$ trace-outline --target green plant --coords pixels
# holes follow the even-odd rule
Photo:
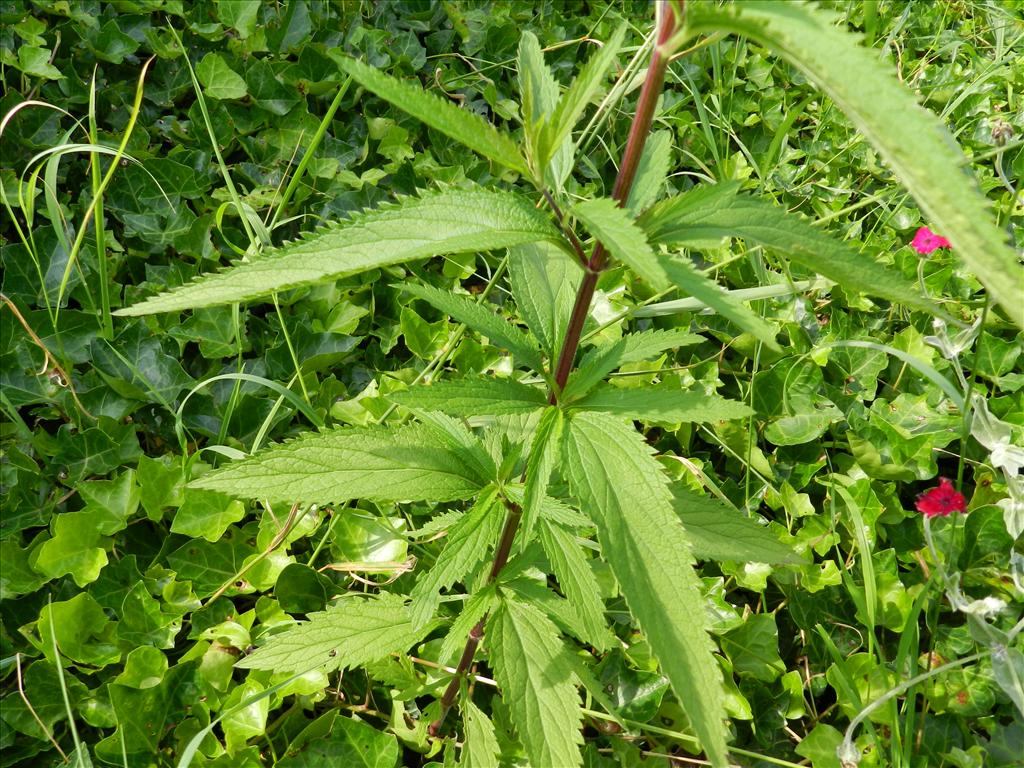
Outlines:
[[[523,35],[518,60],[524,147],[479,118],[350,58],[338,58],[337,65],[360,85],[492,161],[507,182],[521,176],[546,203],[553,220],[503,184],[424,193],[362,214],[118,313],[129,316],[234,303],[429,256],[507,249],[513,300],[529,334],[468,298],[413,283],[399,287],[505,348],[518,368],[508,378],[469,377],[409,389],[390,398],[415,422],[397,427],[348,428],[307,435],[195,479],[191,487],[262,500],[265,504],[334,505],[357,500],[459,505],[431,527],[448,530],[448,543],[433,567],[420,571],[408,599],[395,592],[343,600],[305,623],[274,635],[239,666],[280,671],[356,667],[402,651],[450,621],[438,662],[458,661],[452,680],[429,713],[432,734],[440,733],[448,710],[459,700],[463,715],[465,763],[493,764],[499,745],[491,722],[474,704],[466,680],[482,639],[530,762],[539,765],[577,764],[581,714],[575,683],[600,695],[559,637],[564,633],[599,650],[612,643],[585,543],[595,528],[600,551],[683,706],[701,746],[714,765],[725,765],[727,748],[721,675],[706,630],[700,584],[690,562],[703,537],[741,538],[744,558],[757,562],[790,557],[765,530],[722,509],[719,518],[686,514],[706,501],[672,493],[664,469],[629,420],[669,424],[726,422],[751,416],[748,406],[713,395],[663,386],[619,387],[603,382],[611,372],[700,339],[685,331],[639,330],[579,352],[600,277],[615,262],[621,263],[651,292],[677,287],[726,318],[764,350],[779,350],[778,329],[699,272],[678,250],[733,236],[785,254],[791,263],[841,284],[841,288],[940,313],[902,273],[855,251],[772,204],[740,195],[738,184],[709,185],[657,202],[668,167],[668,142],[649,132],[671,55],[698,34],[737,31],[778,49],[836,101],[887,160],[998,302],[1011,316],[1021,305],[1020,287],[1001,280],[1002,271],[1015,268],[1013,255],[967,180],[939,178],[956,160],[935,121],[820,11],[798,4],[731,5],[659,3],[655,44],[611,197],[574,200],[563,189],[574,162],[573,129],[605,79],[623,41],[613,37],[561,94],[533,36]],[[462,611],[441,610],[442,591],[465,586]],[[554,575],[562,598],[537,575]],[[715,557],[715,546],[704,546],[701,557]]]

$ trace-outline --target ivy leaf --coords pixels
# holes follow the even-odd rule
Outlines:
[[[515,142],[506,134],[500,132],[484,119],[468,110],[461,109],[450,102],[424,90],[420,87],[394,78],[358,60],[330,52],[332,57],[343,71],[368,90],[424,123],[470,148],[488,159],[524,175],[528,175],[527,166]]]
[[[418,629],[427,625],[434,613],[440,600],[440,591],[448,588],[471,572],[495,543],[503,521],[496,490],[492,487],[482,493],[472,508],[451,529],[444,549],[432,567],[419,578],[411,594],[412,600],[410,611],[413,626]]]
[[[542,370],[542,363],[535,341],[517,326],[513,325],[467,296],[456,294],[426,285],[410,284],[397,286],[401,290],[423,299],[439,310],[479,332],[492,341],[507,349],[524,363],[536,371]]]
[[[411,409],[441,412],[460,417],[487,415],[527,414],[542,408],[547,404],[547,398],[543,390],[508,379],[485,378],[481,377],[446,381],[440,381],[387,395],[390,400]]]
[[[450,501],[471,497],[488,479],[479,478],[453,452],[437,447],[435,438],[423,425],[408,425],[400,428],[342,428],[318,434],[306,434],[292,441],[276,445],[252,457],[229,465],[192,481],[190,487],[216,491],[240,497],[266,499],[273,503],[291,504],[295,502],[329,504],[360,498],[375,501],[398,501],[415,500]]]
[[[241,99],[247,95],[246,81],[226,63],[223,57],[215,53],[208,53],[196,67],[196,75],[203,86],[205,96],[219,100]]]
[[[497,680],[517,731],[531,763],[538,766],[568,767],[581,765],[580,745],[584,742],[580,729],[582,714],[570,663],[556,627],[543,613],[533,606],[506,599],[488,621],[487,632],[492,641],[488,645]]]
[[[966,173],[950,172],[965,165],[965,158],[938,117],[921,107],[873,52],[859,44],[859,38],[834,24],[834,16],[812,5],[787,2],[762,2],[718,8],[704,4],[688,9],[687,28],[692,35],[724,29],[745,36],[779,51],[835,102],[889,164],[928,217],[952,243],[954,252],[973,270],[998,303],[1023,328],[1024,285],[1019,281],[1005,278],[1020,271],[1016,256],[1008,245],[1005,232],[995,224],[989,202]],[[861,280],[871,280],[877,290],[890,290],[893,286],[875,284],[868,275],[861,273]]]
[[[242,502],[220,493],[189,488],[184,492],[184,501],[176,512],[171,525],[171,532],[183,534],[195,538],[201,537],[211,542],[217,542],[230,525],[239,521],[245,516],[245,507]]]
[[[750,415],[754,412],[743,403],[700,392],[690,392],[667,386],[632,388],[622,388],[605,384],[599,386],[584,398],[572,402],[572,407],[590,411],[598,411],[635,420],[668,423],[695,422],[711,422],[740,419]]]
[[[716,766],[727,765],[725,731],[721,718],[724,706],[723,688],[707,627],[706,611],[684,531],[674,511],[664,474],[641,435],[626,423],[605,414],[581,411],[571,414],[562,467],[573,493],[580,499],[582,510],[595,520],[604,557],[610,565],[633,613],[679,698],[711,762]]]
[[[79,587],[83,587],[97,579],[108,561],[105,545],[109,540],[101,535],[97,521],[92,513],[84,511],[57,514],[52,523],[53,537],[41,544],[31,564],[35,570],[51,579],[70,574]]]
[[[311,614],[309,620],[269,638],[266,645],[239,661],[236,667],[291,673],[309,670],[313,663],[320,661],[327,672],[362,665],[382,658],[392,653],[404,651],[421,639],[432,627],[430,623],[417,629],[413,627],[409,611],[402,597],[387,592],[368,599],[352,596],[345,597],[325,611]]]
[[[648,242],[646,234],[633,220],[629,213],[609,198],[596,198],[574,205],[571,211],[604,246],[615,259],[625,264],[659,291],[670,286],[670,280],[658,258]]]
[[[371,269],[444,254],[485,251],[541,240],[559,241],[560,235],[546,216],[517,194],[477,189],[446,190],[403,199],[398,203],[353,215],[347,220],[326,227],[218,273],[207,274],[192,282],[117,312],[122,315],[140,315],[219,305],[261,298],[272,293],[331,280]]]

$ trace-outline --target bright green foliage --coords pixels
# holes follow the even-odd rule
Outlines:
[[[404,406],[421,410],[436,410],[455,416],[503,415],[532,412],[545,406],[547,399],[543,390],[508,379],[477,378],[437,382],[388,395],[390,399]]]
[[[558,240],[558,235],[548,220],[517,194],[471,189],[431,193],[359,214],[216,274],[207,275],[191,283],[119,312],[125,316],[199,308],[265,297],[274,292],[325,281],[375,268],[443,254],[488,250],[541,240]]]
[[[455,582],[465,578],[484,558],[495,542],[503,520],[502,509],[496,490],[492,487],[482,492],[472,508],[454,525],[448,535],[444,550],[433,565],[419,577],[412,592],[411,614],[414,627],[418,629],[427,625],[433,616],[439,603],[441,590],[451,587]]]
[[[550,360],[555,357],[561,345],[582,274],[581,269],[565,252],[546,242],[542,241],[513,247],[509,249],[511,284],[520,311],[529,328],[540,342],[544,352]]]
[[[431,305],[480,332],[493,342],[501,345],[510,351],[523,363],[537,370],[541,367],[540,358],[536,343],[524,332],[466,296],[453,294],[425,285],[408,284],[402,286],[402,290],[426,301]]]
[[[848,288],[883,297],[928,311],[935,311],[934,305],[898,272],[863,255],[797,216],[790,214],[768,202],[728,193],[738,189],[738,183],[715,186],[713,195],[701,196],[697,204],[687,199],[692,193],[669,199],[651,209],[642,223],[646,226],[653,242],[669,245],[698,245],[707,241],[731,237],[739,237],[786,254],[790,259]]]
[[[544,133],[538,153],[538,165],[543,168],[547,165],[547,161],[568,137],[590,102],[600,91],[608,71],[614,62],[622,45],[626,29],[622,26],[618,26],[612,36],[589,58],[570,87],[560,98],[553,114],[544,126]]]
[[[437,439],[421,424],[394,429],[336,429],[320,434],[307,434],[293,441],[277,445],[249,459],[210,473],[192,482],[191,486],[247,498],[257,498],[287,504],[294,502],[328,504],[359,498],[384,501],[420,499],[447,501],[466,498],[476,493],[490,479],[481,477],[450,451],[437,446]]]
[[[542,414],[532,440],[526,467],[524,489],[522,534],[525,540],[531,540],[535,525],[540,516],[550,477],[558,461],[564,426],[563,411],[556,407],[550,407]]]
[[[706,626],[705,609],[685,533],[674,512],[665,477],[641,436],[623,421],[605,414],[579,412],[570,417],[563,466],[573,491],[580,499],[583,510],[596,521],[604,558],[609,562],[629,605],[685,709],[705,751],[715,766],[726,765],[725,730],[722,723],[723,699],[722,683]]]
[[[431,628],[430,624],[417,628],[413,626],[409,610],[401,596],[384,593],[371,598],[350,597],[337,603],[325,611],[312,614],[309,620],[272,637],[273,641],[237,662],[238,667],[279,672],[298,673],[321,667],[326,671],[349,668],[382,658],[391,653],[407,650]]]
[[[611,256],[627,265],[657,289],[663,289],[669,286],[669,278],[647,241],[645,234],[633,221],[627,212],[609,198],[595,198],[575,205],[572,211],[585,225],[590,232],[605,246]]]
[[[518,81],[521,99],[521,113],[523,117],[527,160],[531,167],[534,177],[560,191],[565,178],[571,169],[573,150],[571,139],[567,134],[553,152],[547,143],[550,139],[547,129],[547,120],[556,108],[559,96],[559,88],[549,67],[545,64],[538,40],[531,32],[525,31],[520,39],[517,59]],[[537,164],[542,162],[546,164],[542,168]]]
[[[1006,278],[1021,270],[1003,232],[993,223],[990,207],[968,175],[956,172],[966,160],[935,115],[919,106],[909,92],[875,54],[860,46],[857,37],[836,26],[833,16],[808,3],[774,2],[730,5],[721,10],[707,3],[690,7],[686,25],[692,34],[722,30],[744,35],[777,50],[803,72],[842,109],[858,129],[882,155],[934,225],[952,242],[955,251],[979,278],[997,302],[1023,327],[1024,281]]]
[[[604,650],[608,644],[608,633],[599,585],[595,576],[574,537],[560,526],[546,519],[542,519],[539,528],[540,540],[562,591],[572,607],[577,613],[587,641],[600,650]]]
[[[499,768],[499,747],[491,720],[475,705],[469,697],[463,696],[460,705],[462,709],[465,723],[465,737],[459,765],[468,768]]]
[[[416,86],[393,78],[362,62],[348,57],[336,56],[335,60],[341,69],[370,91],[437,130],[447,135],[491,160],[520,173],[526,173],[527,169],[519,149],[511,139],[478,116]]]
[[[670,349],[698,343],[702,340],[699,336],[680,330],[666,331],[654,330],[629,335],[611,344],[607,344],[591,349],[581,360],[577,369],[570,378],[563,393],[563,400],[571,401],[584,395],[605,378],[611,372],[625,364],[639,362],[653,358]]]
[[[657,200],[670,169],[672,161],[672,136],[669,131],[659,130],[651,133],[646,142],[630,193],[623,207],[635,216],[644,210]]]
[[[701,558],[719,560],[734,560],[744,562],[784,563],[792,564],[802,562],[794,551],[783,543],[767,528],[728,505],[707,498],[676,486],[672,490],[674,508],[682,521],[694,554]]]
[[[541,611],[530,605],[506,598],[488,622],[490,659],[505,702],[513,716],[517,731],[531,763],[538,766],[579,766],[582,761],[579,749],[582,739],[580,728],[582,715],[571,667],[557,629]]]
[[[698,392],[688,392],[669,387],[620,388],[609,385],[601,385],[585,397],[572,403],[572,407],[590,411],[598,411],[623,418],[668,423],[691,422],[711,422],[738,419],[750,416],[753,412],[745,404]]]

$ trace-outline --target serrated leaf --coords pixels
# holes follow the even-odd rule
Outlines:
[[[539,166],[545,167],[550,156],[571,133],[576,124],[591,101],[601,90],[607,73],[614,62],[624,39],[626,29],[626,25],[619,25],[609,40],[605,42],[601,49],[590,57],[566,92],[560,98],[554,112],[545,126],[545,134],[542,145],[546,153],[539,158]]]
[[[561,589],[571,607],[578,615],[586,640],[599,650],[605,650],[608,646],[608,633],[600,587],[595,576],[574,537],[562,528],[546,519],[541,519],[539,526],[540,541]]]
[[[725,237],[738,237],[784,253],[792,260],[846,287],[935,313],[936,307],[896,270],[876,261],[816,227],[807,220],[767,201],[744,196],[718,197],[713,207],[695,207],[682,196],[664,201],[650,210],[647,221],[652,242],[675,246],[698,244]],[[664,264],[667,271],[675,264],[679,284],[699,288],[694,269],[686,270],[683,262],[674,259]],[[720,304],[730,299],[719,294],[716,298]],[[674,207],[680,198],[682,213]],[[692,294],[704,301],[705,295]],[[724,314],[724,308],[714,307]]]
[[[1006,279],[1008,275],[1019,274],[1020,267],[1003,231],[995,222],[988,201],[968,174],[952,170],[964,167],[965,158],[939,119],[917,103],[912,94],[894,78],[891,69],[873,51],[859,45],[859,37],[833,24],[834,15],[807,3],[763,2],[718,8],[706,3],[688,9],[687,27],[694,35],[721,29],[744,35],[779,51],[837,104],[888,163],[935,227],[953,244],[953,249],[1018,325],[1024,328],[1024,281]]]
[[[540,516],[550,476],[559,455],[563,426],[563,411],[556,407],[548,407],[542,415],[533,436],[527,461],[525,476],[522,528],[522,540],[530,543],[535,525]]]
[[[415,500],[448,501],[467,498],[475,494],[490,479],[478,477],[456,454],[438,447],[436,437],[421,425],[408,425],[397,428],[342,428],[322,433],[310,433],[291,441],[273,446],[251,457],[205,475],[191,482],[190,487],[213,490],[245,498],[267,499],[272,503],[304,503],[331,504],[359,498],[375,501],[402,501]]]
[[[468,768],[498,768],[500,750],[493,725],[485,713],[476,706],[468,696],[462,696],[461,705],[465,727],[465,735],[459,765]]]
[[[698,300],[730,321],[743,331],[749,333],[773,350],[781,349],[775,339],[777,330],[773,325],[760,317],[716,283],[702,274],[687,259],[665,255],[662,259],[662,265],[672,281],[690,296]]]
[[[562,471],[586,513],[596,520],[603,556],[611,566],[629,606],[683,706],[713,766],[727,766],[725,731],[722,721],[725,697],[707,628],[706,611],[684,531],[674,511],[665,477],[640,434],[619,419],[600,413],[575,412],[569,420]]]
[[[462,649],[472,628],[497,604],[498,598],[495,586],[490,584],[470,596],[465,602],[462,610],[452,623],[442,643],[438,659],[443,663],[454,660],[455,655]]]
[[[547,403],[547,397],[542,389],[508,379],[484,378],[480,377],[436,382],[389,394],[388,399],[411,409],[439,411],[459,417],[529,413],[544,407]]]
[[[556,627],[543,613],[533,606],[506,599],[488,621],[487,631],[490,659],[505,702],[511,712],[513,723],[532,765],[570,768],[581,764],[580,744],[584,743],[580,729],[582,718],[579,695],[575,688],[571,665],[566,658],[566,652]]]
[[[572,144],[567,135],[563,140],[546,166],[538,167],[537,163],[552,156],[544,142],[546,138],[545,127],[547,118],[555,111],[559,96],[559,87],[549,67],[545,64],[542,50],[535,35],[527,30],[522,33],[518,49],[517,68],[526,146],[527,161],[531,166],[535,178],[556,190],[561,190],[565,177],[571,169],[572,153]]]
[[[659,130],[651,133],[645,142],[634,180],[624,207],[635,217],[656,200],[666,180],[672,161],[672,133],[666,130]]]
[[[344,72],[370,91],[434,129],[463,144],[483,156],[517,172],[528,175],[528,168],[516,143],[506,134],[500,132],[481,117],[446,100],[424,90],[420,86],[396,79],[375,68],[350,57],[330,54]]]
[[[593,348],[585,354],[576,370],[572,374],[562,395],[562,399],[567,401],[583,396],[614,370],[625,364],[640,362],[656,357],[667,350],[703,342],[703,337],[677,329],[646,331],[625,336],[613,343]]]
[[[537,371],[542,370],[542,363],[537,345],[524,331],[484,307],[469,297],[449,292],[427,285],[404,284],[398,287],[402,290],[426,301],[436,308],[477,331],[498,345],[508,350],[523,363]]]
[[[602,243],[612,257],[625,264],[654,287],[660,290],[669,287],[669,278],[647,239],[645,232],[635,223],[629,213],[609,198],[594,198],[573,206],[572,213],[583,222],[594,237]]]
[[[426,625],[432,617],[440,600],[440,592],[466,576],[479,563],[496,540],[503,521],[502,509],[495,489],[492,487],[483,492],[470,511],[453,526],[444,549],[430,570],[420,576],[412,592],[411,614],[413,626],[418,628]]]
[[[433,436],[437,447],[445,449],[462,462],[481,480],[489,481],[497,475],[497,468],[492,457],[483,443],[465,424],[437,411],[418,411],[417,415],[424,428]]]
[[[559,241],[560,236],[546,216],[517,194],[477,189],[432,192],[402,199],[399,203],[359,213],[246,261],[236,263],[224,271],[204,275],[190,283],[117,312],[121,315],[141,315],[247,301],[297,287],[318,283],[397,263],[444,254],[485,251],[541,240]]]
[[[236,667],[288,673],[304,672],[320,661],[325,672],[353,667],[380,659],[392,653],[404,651],[417,642],[432,628],[431,624],[415,629],[411,623],[410,613],[401,596],[384,593],[368,599],[352,596],[344,598],[325,611],[311,614],[309,620],[278,634],[270,636],[266,645],[238,661]]]
[[[631,388],[621,388],[606,384],[599,386],[585,397],[572,402],[572,407],[590,411],[598,411],[628,419],[669,423],[694,422],[712,422],[739,419],[750,415],[754,412],[743,403],[700,392],[690,392],[667,386]]]
[[[582,279],[583,273],[578,264],[562,250],[547,242],[537,242],[509,248],[509,267],[513,296],[527,325],[539,341],[548,358],[553,360],[561,346],[579,285]]]
[[[798,564],[803,561],[792,549],[777,539],[768,528],[745,516],[739,511],[727,505],[676,486],[672,490],[674,509],[681,519],[694,554],[702,559],[731,560],[742,562],[759,562],[777,564]]]

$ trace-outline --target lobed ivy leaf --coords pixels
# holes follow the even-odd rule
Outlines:
[[[428,500],[451,501],[470,497],[491,479],[479,476],[450,450],[438,447],[436,436],[422,425],[409,425],[397,428],[341,428],[318,434],[307,434],[291,441],[273,446],[251,457],[193,480],[190,487],[217,491],[239,497],[264,499],[274,503],[301,503],[331,504],[359,498],[376,501]]]
[[[267,644],[242,659],[235,665],[240,668],[293,673],[309,670],[319,660],[326,671],[349,668],[375,661],[392,653],[404,651],[421,639],[434,625],[428,624],[414,628],[404,597],[389,593],[382,593],[370,598],[347,596],[325,611],[311,614],[309,620],[268,638]]]
[[[421,196],[404,198],[395,204],[351,215],[349,219],[328,226],[217,273],[207,274],[189,283],[117,312],[130,316],[213,306],[256,299],[277,292],[330,280],[376,268],[443,254],[483,251],[543,240],[558,242],[561,237],[546,216],[517,194],[472,188],[425,193]]]

